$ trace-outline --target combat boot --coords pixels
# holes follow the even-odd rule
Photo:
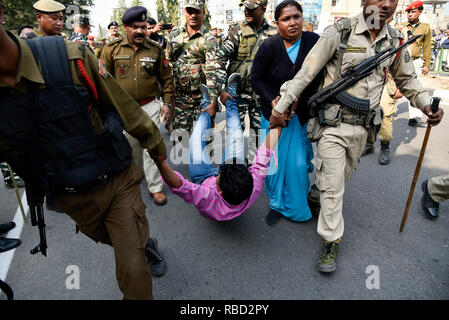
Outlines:
[[[386,165],[390,163],[390,156],[389,141],[383,142],[385,141],[381,141],[381,152],[379,156],[378,162],[382,165]]]
[[[157,239],[153,238],[150,238],[145,248],[145,254],[148,262],[151,268],[152,274],[154,276],[160,277],[161,276],[165,274],[167,270],[167,266],[165,261],[158,250],[158,246]]]
[[[318,269],[320,272],[327,273],[334,272],[336,269],[336,260],[338,252],[340,239],[333,241],[324,241],[324,244],[320,258],[320,260],[318,263]]]
[[[362,157],[366,155],[374,152],[374,145],[369,143],[366,143],[366,145],[361,155]]]

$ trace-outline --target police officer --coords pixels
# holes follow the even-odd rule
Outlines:
[[[149,242],[149,227],[140,191],[141,173],[132,160],[130,147],[125,137],[121,134],[123,128],[140,141],[141,146],[163,157],[165,153],[165,144],[159,130],[143,110],[121,87],[91,53],[78,43],[65,41],[59,37],[41,38],[28,42],[3,30],[3,6],[0,0],[0,87],[2,101],[0,108],[0,160],[7,160],[28,183],[29,172],[38,157],[44,164],[32,172],[42,171],[43,184],[52,189],[58,206],[75,221],[79,230],[95,241],[111,245],[114,250],[116,265],[116,275],[119,287],[126,299],[153,299],[151,272],[146,257]],[[41,65],[47,72],[43,73],[36,62],[30,47],[42,43],[40,48],[45,51],[40,57]],[[49,44],[58,45],[58,55],[49,52]],[[46,87],[49,74],[64,78],[55,82],[56,77],[50,77],[53,85]],[[39,134],[35,136],[35,130],[28,130],[39,125]],[[45,118],[45,125],[40,125],[41,115]],[[33,111],[39,107],[39,118]]]
[[[432,38],[430,25],[419,21],[419,17],[423,11],[423,1],[414,1],[405,9],[408,21],[401,24],[399,27],[404,36],[405,40],[416,35],[422,35],[415,43],[409,46],[410,55],[417,73],[422,73],[424,76],[428,74],[431,61],[431,44]],[[417,108],[412,107],[409,103],[409,126],[415,126],[422,122],[423,113]]]
[[[119,26],[117,22],[116,21],[112,21],[108,26],[108,29],[110,33],[110,35],[111,36],[107,37],[106,42],[108,43],[117,39],[121,36],[119,32]]]
[[[215,70],[216,72],[216,62],[215,58],[217,47],[217,42],[210,32],[203,27],[203,22],[205,15],[204,4],[204,0],[188,0],[185,5],[184,12],[186,22],[185,26],[175,27],[169,35],[167,50],[167,58],[173,68],[174,79],[176,91],[174,111],[173,129],[179,129],[190,133],[193,127],[193,123],[198,117],[201,111],[200,104],[201,98],[200,85],[204,83],[207,85],[209,94],[211,99],[211,104],[204,108],[204,112],[208,112],[213,119],[217,111],[217,96]]]
[[[90,32],[91,28],[89,17],[78,14],[73,17],[73,30],[74,30],[71,34],[67,39],[67,40],[72,41],[77,41],[82,43],[89,47],[88,36]]]
[[[137,6],[129,9],[123,14],[122,21],[126,31],[126,35],[108,43],[101,54],[101,58],[105,63],[108,70],[127,92],[141,105],[143,110],[150,116],[155,124],[159,127],[161,116],[165,122],[169,120],[174,88],[172,71],[165,59],[165,53],[160,44],[146,37],[147,17],[147,11],[145,7]],[[149,191],[156,205],[165,205],[166,197],[162,191],[163,185],[158,169],[151,158],[140,147],[137,140],[129,137],[134,150],[133,156],[139,168],[145,171]],[[160,82],[163,104],[156,98],[159,94],[158,82]]]
[[[340,241],[344,231],[344,225],[342,212],[345,183],[352,175],[369,135],[371,143],[375,137],[375,125],[381,125],[381,115],[379,104],[387,69],[401,91],[413,104],[421,109],[429,117],[428,122],[435,126],[441,121],[443,114],[441,107],[435,115],[430,110],[430,98],[417,79],[409,53],[403,49],[398,57],[383,62],[370,76],[360,80],[347,91],[356,97],[370,99],[370,112],[360,113],[336,103],[327,103],[324,110],[326,126],[319,125],[316,117],[309,120],[308,125],[309,137],[317,141],[317,153],[314,159],[315,173],[315,182],[321,192],[321,207],[317,230],[319,234],[325,241],[317,269],[322,272],[332,272],[336,270],[336,260]],[[325,67],[325,87],[354,65],[390,46],[399,47],[401,34],[384,22],[394,13],[399,0],[362,0],[363,11],[355,17],[339,20],[334,25],[327,27],[304,61],[303,66],[294,79],[284,84],[281,89],[281,99],[272,111],[270,122],[272,126],[280,123],[285,125],[284,114],[293,103],[298,100],[303,90],[320,71]],[[379,11],[376,18],[371,15],[374,6]]]
[[[217,43],[219,48],[221,47],[222,38],[221,35],[218,34],[218,28],[216,27],[212,27],[211,30],[212,35],[217,39]]]
[[[423,193],[421,200],[421,204],[423,209],[426,213],[429,218],[435,219],[439,217],[439,204],[444,201],[449,199],[449,173],[444,175],[435,177],[424,181],[421,186]]]
[[[240,2],[240,6],[245,6],[245,21],[241,21],[230,26],[228,33],[223,39],[217,54],[217,60],[219,67],[217,71],[217,76],[218,88],[221,102],[225,105],[227,100],[231,98],[229,94],[225,91],[225,86],[227,78],[230,74],[235,73],[241,74],[242,78],[239,89],[239,96],[237,100],[239,107],[239,113],[243,131],[245,129],[245,115],[248,111],[250,122],[250,128],[254,130],[256,134],[250,136],[256,138],[250,149],[250,155],[248,159],[252,160],[252,155],[255,151],[254,147],[257,143],[258,131],[260,127],[260,110],[257,97],[250,85],[250,76],[253,60],[261,43],[267,38],[277,33],[277,28],[269,24],[264,17],[266,10],[267,0],[249,0]]]
[[[33,6],[36,10],[36,16],[39,25],[38,28],[35,28],[32,33],[28,33],[25,38],[30,39],[36,37],[62,35],[63,21],[63,11],[65,10],[65,6],[57,1],[51,0],[40,0],[33,4]]]

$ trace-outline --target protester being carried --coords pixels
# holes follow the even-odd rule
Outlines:
[[[193,182],[188,181],[179,173],[171,169],[165,158],[150,154],[157,165],[164,181],[172,192],[181,197],[188,203],[193,203],[204,217],[220,221],[233,219],[245,212],[256,200],[262,191],[263,186],[271,156],[281,133],[282,128],[275,128],[271,130],[266,139],[264,144],[259,147],[251,167],[247,167],[245,163],[243,143],[243,133],[238,112],[238,105],[235,99],[240,78],[239,74],[233,73],[228,80],[227,92],[234,98],[226,101],[226,127],[227,135],[224,160],[219,168],[213,166],[205,147],[209,137],[209,131],[211,124],[211,116],[203,108],[210,104],[206,86],[202,85],[201,89],[203,97],[201,104],[203,110],[196,123],[190,141],[190,157],[189,172]]]

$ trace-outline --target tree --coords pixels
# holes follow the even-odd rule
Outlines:
[[[203,23],[203,27],[208,30],[209,30],[211,29],[211,25],[210,20],[211,22],[211,16],[206,4],[205,3],[205,8],[204,6],[205,12],[205,17]]]
[[[36,10],[33,8],[33,4],[37,1],[35,0],[2,0],[3,3],[6,9],[5,14],[5,23],[6,29],[16,32],[21,26],[26,25],[30,25],[35,27],[39,26],[38,25],[35,14]],[[89,8],[93,6],[93,0],[59,0],[58,2],[66,5],[67,9],[64,13],[65,16],[70,15],[74,13],[89,14],[91,9]],[[70,5],[78,7],[78,12],[74,12],[73,9],[76,7],[68,7]],[[67,31],[66,24],[64,24],[65,31]]]
[[[179,23],[179,14],[178,16],[179,8],[179,1],[177,0],[165,0],[168,13],[168,19],[170,20],[167,22],[176,25],[180,24]]]
[[[158,22],[160,22],[167,23],[168,17],[166,9],[166,5],[164,0],[158,0],[156,1],[157,11],[157,18]]]

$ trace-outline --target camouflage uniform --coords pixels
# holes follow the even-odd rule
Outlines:
[[[217,54],[217,60],[219,67],[217,71],[217,85],[220,92],[225,90],[227,77],[236,71],[242,75],[242,79],[239,88],[239,92],[240,96],[237,100],[239,107],[239,113],[243,131],[245,127],[244,117],[247,110],[249,112],[250,122],[250,128],[257,131],[260,127],[260,108],[258,104],[258,98],[251,87],[250,82],[250,76],[253,59],[259,47],[265,39],[277,33],[277,29],[269,24],[265,20],[263,25],[259,30],[254,30],[247,22],[243,21],[234,24],[229,27],[228,35],[224,37],[220,48]],[[228,60],[230,64],[227,66]]]
[[[88,39],[86,35],[82,33],[76,32],[72,32],[70,36],[67,39],[68,41],[79,42],[87,46],[91,51],[91,52],[95,54],[88,42]]]
[[[167,59],[172,66],[176,92],[173,125],[173,129],[184,129],[190,132],[200,112],[200,108],[201,94],[199,88],[203,82],[207,85],[211,99],[217,99],[218,94],[216,86],[216,53],[218,48],[216,38],[207,30],[202,27],[200,30],[190,37],[187,31],[187,25],[180,27],[175,27],[170,34],[166,51]]]

